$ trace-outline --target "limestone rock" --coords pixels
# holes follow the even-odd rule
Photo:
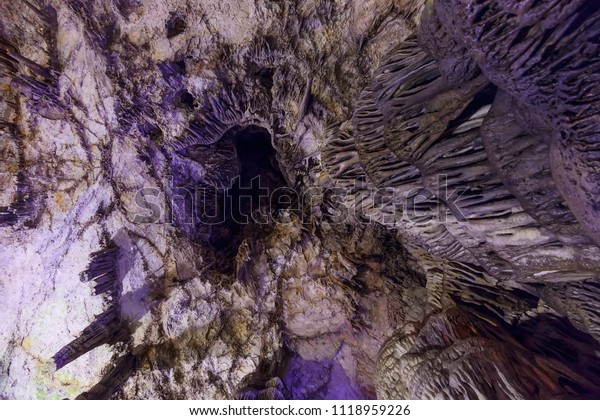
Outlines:
[[[0,3],[0,308],[0,398],[161,399],[590,398],[600,395],[598,363],[600,248],[598,153],[598,41],[600,15],[595,0],[512,1],[504,0],[343,0],[205,0],[22,0]]]

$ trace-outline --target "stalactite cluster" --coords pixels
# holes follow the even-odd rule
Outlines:
[[[106,344],[114,344],[118,342],[127,340],[130,334],[127,326],[121,316],[120,293],[120,286],[117,275],[117,261],[119,249],[115,246],[93,253],[87,268],[81,275],[81,282],[94,282],[94,295],[106,295],[107,307],[104,312],[96,316],[93,322],[83,330],[77,338],[62,348],[52,357],[58,370],[79,357],[99,346]]]
[[[17,0],[20,7],[0,3],[0,279],[0,306],[5,324],[0,330],[0,398],[159,399],[452,399],[597,398],[600,394],[599,348],[600,332],[600,174],[598,148],[600,12],[595,0],[412,0],[408,1],[248,0]]]

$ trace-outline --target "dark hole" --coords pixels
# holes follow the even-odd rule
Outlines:
[[[240,132],[234,139],[234,143],[240,163],[240,175],[230,190],[226,193],[230,200],[225,201],[232,205],[230,215],[242,224],[252,212],[260,208],[270,210],[271,193],[285,185],[275,157],[275,152],[271,144],[270,134],[264,129],[253,127]]]
[[[180,70],[182,75],[186,73],[186,64],[185,60],[181,59],[183,60],[176,61],[175,64]]]
[[[183,90],[180,94],[180,104],[187,108],[192,109],[194,108],[194,97],[187,90]]]
[[[262,85],[266,87],[269,90],[271,90],[274,84],[273,78],[274,74],[274,70],[271,68],[265,68],[258,70],[256,73],[256,77],[261,81]]]
[[[186,28],[186,24],[182,17],[176,14],[172,14],[167,23],[167,37],[170,38],[174,37],[184,32]]]
[[[169,192],[172,210],[171,221],[194,240],[208,245],[214,255],[216,264],[214,268],[222,272],[230,273],[234,266],[235,257],[243,240],[253,241],[268,234],[278,219],[278,212],[282,209],[299,209],[303,203],[293,189],[288,187],[285,179],[280,170],[269,132],[263,128],[253,125],[245,127],[236,127],[226,132],[218,142],[210,145],[197,144],[181,150],[177,154],[201,165],[206,171],[204,176],[191,176],[187,164],[173,164],[173,183]]]
[[[290,190],[286,188],[286,183],[276,160],[276,153],[272,146],[270,133],[263,128],[256,126],[251,126],[240,130],[234,130],[225,136],[230,136],[237,154],[239,165],[239,175],[228,190],[222,192],[224,200],[219,200],[220,206],[219,210],[221,223],[212,226],[209,242],[218,252],[223,259],[234,257],[240,244],[244,238],[253,236],[258,225],[267,226],[272,219],[272,213],[291,203],[281,195],[290,195]]]

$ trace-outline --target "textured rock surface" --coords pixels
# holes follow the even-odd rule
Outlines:
[[[1,1],[0,52],[0,303],[0,397],[5,398],[342,398],[563,398],[600,396],[600,373],[597,369],[600,333],[597,112],[598,41],[600,14],[594,0],[513,2],[508,0],[402,1],[345,1],[21,0],[21,8]],[[255,216],[248,224],[234,208],[237,204]],[[258,193],[271,192],[276,205]]]

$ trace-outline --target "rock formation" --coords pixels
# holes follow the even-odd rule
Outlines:
[[[4,309],[0,331],[0,394],[1,398],[310,399],[459,399],[600,398],[600,203],[599,133],[600,9],[594,0],[354,0],[206,1],[162,0],[19,0],[20,7],[1,2],[0,49],[0,301]]]

